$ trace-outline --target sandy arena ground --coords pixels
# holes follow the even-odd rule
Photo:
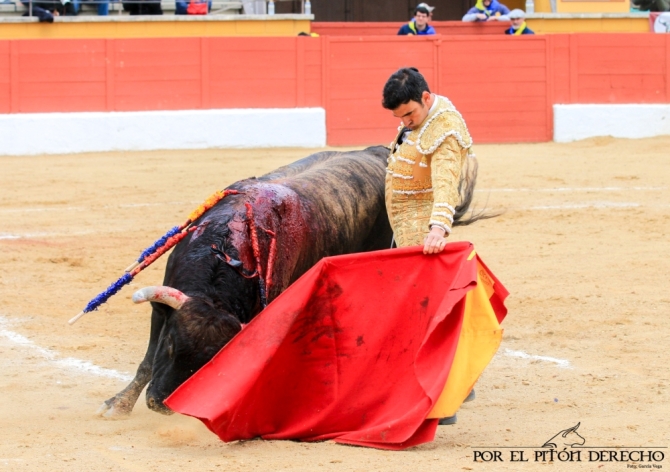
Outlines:
[[[477,401],[462,406],[456,425],[440,427],[435,442],[400,453],[322,443],[311,444],[262,440],[224,444],[195,419],[175,415],[167,417],[148,411],[142,395],[130,419],[105,421],[94,414],[101,403],[125,386],[146,351],[150,307],[130,303],[134,288],[161,283],[165,256],[101,308],[70,328],[66,321],[81,310],[92,297],[106,288],[145,247],[188,215],[205,197],[238,179],[261,174],[311,153],[301,149],[174,151],[0,158],[0,355],[3,374],[0,378],[0,470],[61,471],[290,471],[626,470],[633,462],[509,463],[509,447],[537,448],[558,432],[577,424],[587,447],[606,448],[622,447],[664,450],[663,470],[670,468],[670,372],[667,361],[670,353],[670,296],[667,267],[670,250],[670,137],[632,141],[603,138],[568,144],[477,145],[476,150],[481,164],[476,206],[506,211],[503,216],[456,230],[451,239],[473,241],[480,255],[510,291],[504,339],[499,352],[477,385]],[[485,450],[503,450],[504,463],[473,462],[473,453]]]

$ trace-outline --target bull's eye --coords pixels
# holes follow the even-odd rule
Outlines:
[[[166,341],[166,345],[169,358],[172,359],[174,355],[174,343],[171,336],[167,336]]]

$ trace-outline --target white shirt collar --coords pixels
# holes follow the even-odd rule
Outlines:
[[[429,111],[429,116],[437,107],[439,96],[436,94],[434,93],[430,94],[434,97],[434,101]]]

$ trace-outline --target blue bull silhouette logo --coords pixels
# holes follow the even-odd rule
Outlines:
[[[580,422],[572,427],[561,431],[544,443],[542,447],[552,448],[557,449],[561,447],[566,448],[568,447],[581,446],[585,443],[585,439],[576,432],[581,423]]]

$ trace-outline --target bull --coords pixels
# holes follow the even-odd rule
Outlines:
[[[228,189],[239,193],[227,196],[195,222],[196,229],[175,247],[167,262],[163,286],[143,288],[132,297],[135,302],[150,301],[152,306],[150,338],[146,354],[130,384],[100,407],[99,414],[106,417],[124,416],[130,414],[142,390],[147,384],[146,403],[151,410],[166,414],[173,413],[162,403],[174,390],[207,362],[262,310],[264,297],[271,301],[323,257],[389,248],[392,243],[392,231],[389,224],[384,201],[384,182],[388,148],[372,147],[361,151],[343,152],[320,152],[258,178],[251,178],[232,184]],[[457,221],[464,214],[471,200],[475,179],[469,179],[462,190],[463,204],[458,208]]]

